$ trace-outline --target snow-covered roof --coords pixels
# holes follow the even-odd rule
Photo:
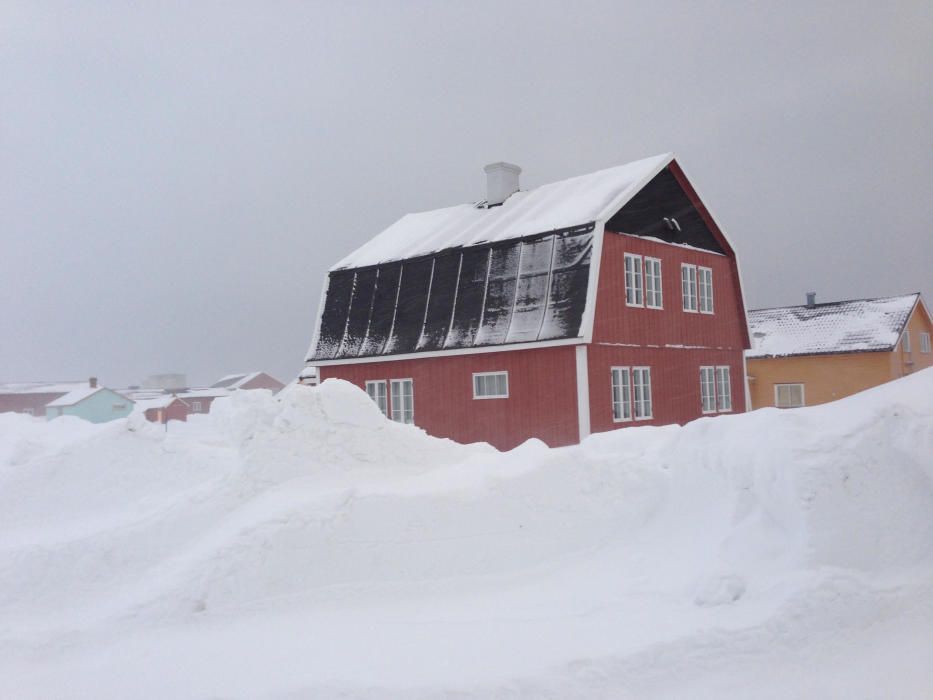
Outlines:
[[[64,407],[76,405],[93,395],[101,391],[106,391],[134,403],[133,400],[104,387],[97,387],[83,386],[82,388],[73,390],[49,403],[47,407]]]
[[[4,383],[0,384],[0,394],[37,394],[56,393],[63,394],[89,385],[86,380],[84,381],[62,382],[24,382]]]
[[[855,300],[776,308],[752,310],[748,312],[748,318],[752,347],[747,353],[748,358],[892,350],[899,339],[902,331],[920,297],[916,294],[885,298]]]
[[[395,260],[402,260],[450,248],[502,241],[578,226],[608,217],[620,206],[619,202],[639,189],[648,178],[673,159],[673,154],[668,153],[556,182],[513,194],[502,205],[487,208],[484,204],[464,204],[436,210],[406,215],[332,267],[331,270],[362,267]]]
[[[200,389],[194,389],[187,391],[177,393],[178,397],[186,400],[192,398],[216,398],[225,397],[230,395],[230,391],[223,388],[204,388]]]
[[[232,374],[225,376],[210,386],[212,388],[220,388],[237,389],[262,374],[259,370],[258,372]]]
[[[181,400],[178,396],[167,394],[161,396],[143,399],[136,399],[135,403],[137,408],[143,410],[166,408],[172,404],[175,400]]]

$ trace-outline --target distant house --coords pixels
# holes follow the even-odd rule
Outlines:
[[[232,374],[225,376],[207,388],[188,389],[184,391],[176,392],[177,397],[189,405],[189,414],[209,413],[214,400],[228,396],[234,392],[244,390],[267,389],[275,393],[284,388],[284,384],[267,373],[258,372]]]
[[[919,293],[895,297],[818,303],[810,294],[806,305],[752,310],[748,316],[753,345],[746,355],[752,409],[770,406],[786,408],[820,404],[841,398],[933,365],[931,342],[933,327],[929,313]]]
[[[268,389],[276,393],[286,386],[281,382],[265,372],[253,372],[251,373],[233,374],[225,376],[213,384],[210,388],[217,389],[225,389],[231,391],[239,390]]]
[[[186,421],[190,411],[190,407],[188,403],[174,395],[165,395],[156,397],[136,400],[136,410],[141,410],[148,421],[165,424],[172,420]]]
[[[50,420],[65,415],[69,415],[79,417],[94,423],[100,423],[128,416],[133,410],[134,401],[127,397],[112,390],[98,386],[96,379],[92,378],[87,385],[79,389],[75,389],[61,396],[48,404],[45,409],[46,418]]]
[[[73,390],[87,386],[87,382],[61,382],[55,383],[39,382],[14,383],[0,384],[0,413],[7,412],[14,412],[37,416],[45,416],[45,409],[48,404]]]
[[[341,378],[364,389],[387,417],[460,442],[486,441],[503,450],[537,437],[553,447],[575,443],[592,433],[631,426],[682,423],[704,416],[746,410],[743,351],[749,347],[738,265],[733,248],[671,153],[521,191],[518,166],[506,163],[488,164],[486,200],[405,216],[330,268],[306,366],[318,368],[320,379]]]

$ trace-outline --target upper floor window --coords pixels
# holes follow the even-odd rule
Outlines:
[[[381,412],[388,417],[387,393],[385,380],[371,380],[365,382],[366,392],[375,403]]]
[[[645,300],[647,308],[654,308],[659,309],[663,308],[661,265],[661,260],[656,258],[644,257],[644,264],[645,292]]]
[[[926,332],[922,332],[919,334],[920,340],[920,352],[926,354],[931,352],[931,338],[930,333]]]
[[[698,295],[699,309],[700,313],[713,314],[713,288],[712,269],[703,267],[697,267],[698,287]]]
[[[473,383],[474,399],[485,399],[508,398],[509,394],[508,381],[508,372],[504,371],[499,372],[479,373],[473,373]]]
[[[412,379],[393,379],[391,382],[391,419],[394,421],[409,424],[413,424],[413,383]]]
[[[793,384],[775,384],[775,406],[779,408],[790,408],[801,407],[805,405],[804,384],[800,383]]]
[[[626,304],[630,306],[644,306],[643,291],[643,281],[642,256],[626,253],[624,257],[625,275]]]
[[[697,312],[697,291],[696,287],[697,281],[697,269],[695,265],[682,264],[681,268],[682,272],[682,298],[683,310],[687,312]]]
[[[902,348],[903,352],[907,353],[911,353],[911,342],[909,330],[904,330],[902,338]]]

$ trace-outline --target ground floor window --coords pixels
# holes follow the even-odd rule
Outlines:
[[[193,401],[191,404],[191,411],[194,413],[200,413],[202,410],[202,403],[199,401]]]
[[[800,383],[793,384],[775,384],[775,406],[779,408],[790,408],[801,407],[805,405],[804,384]]]
[[[375,381],[365,381],[366,392],[375,403],[383,414],[388,417],[387,393],[385,380],[379,380]]]
[[[23,408],[23,413],[29,415],[33,415],[34,413],[33,409],[31,408],[25,408],[24,410]]]
[[[718,412],[728,412],[732,410],[731,375],[729,366],[705,366],[700,368],[700,389],[702,413],[707,414]]]
[[[732,410],[731,381],[729,366],[717,366],[716,371],[717,399],[717,410],[720,412],[728,412]]]
[[[715,373],[715,367],[710,366],[700,367],[700,380],[701,402],[702,413],[707,414],[716,412],[716,396]]]
[[[409,424],[413,424],[413,383],[412,379],[393,379],[391,382],[391,419],[394,421]]]
[[[611,370],[612,390],[612,401],[613,421],[618,422],[632,420],[646,420],[652,418],[653,412],[651,393],[650,367],[615,367]]]
[[[508,371],[500,371],[499,372],[479,373],[473,373],[473,385],[474,399],[485,399],[508,398],[509,394],[508,383]]]
[[[630,380],[630,369],[627,367],[615,367],[611,369],[612,387],[612,402],[613,420],[616,422],[632,420],[632,414]]]

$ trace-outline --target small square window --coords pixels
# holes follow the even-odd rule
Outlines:
[[[779,408],[793,408],[805,406],[804,384],[800,383],[794,384],[775,384],[775,406]]]
[[[508,372],[505,371],[482,373],[473,373],[473,399],[493,399],[508,398],[509,394],[508,379]]]

